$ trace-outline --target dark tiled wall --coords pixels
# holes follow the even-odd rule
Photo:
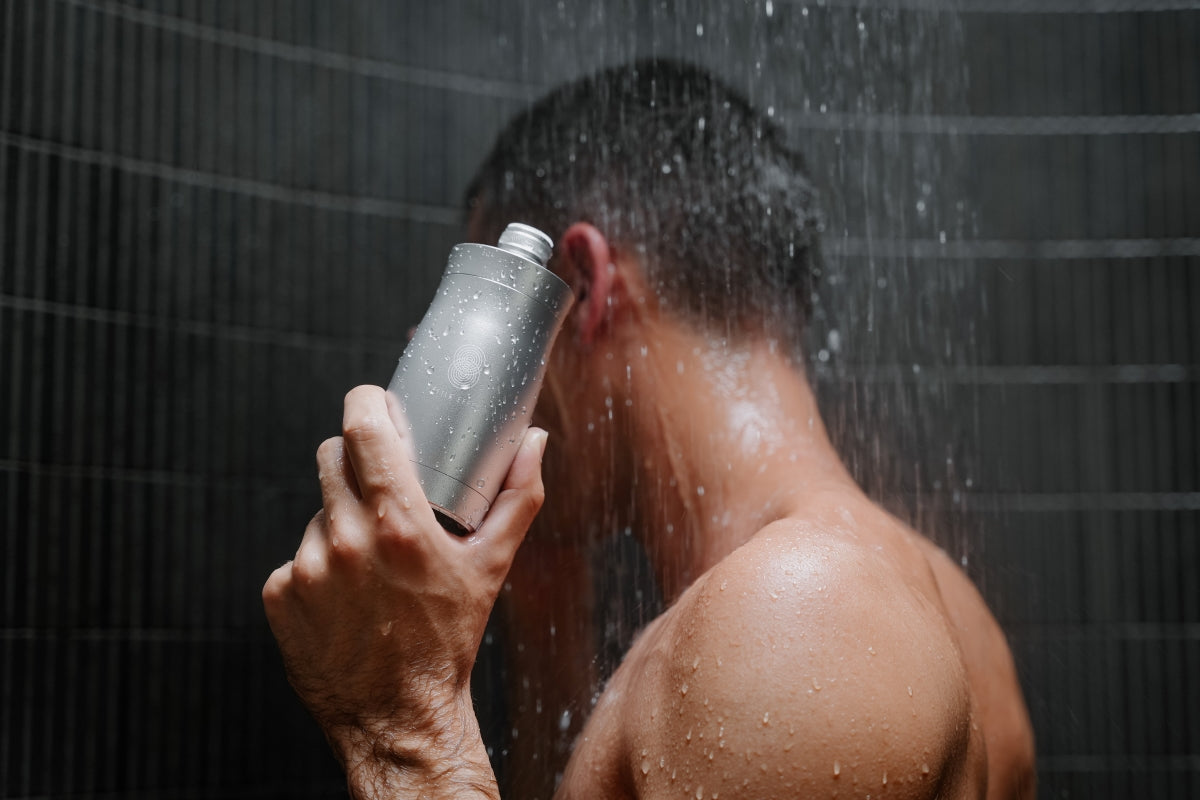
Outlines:
[[[829,263],[809,344],[814,379],[846,459],[866,486],[964,560],[1009,632],[1037,727],[1043,795],[1185,797],[1200,794],[1200,583],[1200,397],[1200,189],[1200,11],[1178,2],[972,0],[959,15],[938,2],[700,2],[434,3],[189,0],[10,0],[0,5],[0,674],[0,796],[339,796],[342,778],[286,684],[257,602],[262,579],[290,553],[318,498],[311,466],[315,444],[334,431],[346,387],[383,380],[430,296],[447,249],[461,234],[458,206],[463,188],[502,122],[542,88],[599,64],[647,53],[679,54],[712,65],[777,117],[808,156],[829,208]],[[614,615],[638,616],[638,603],[614,597]]]
[[[1200,10],[1161,10],[1133,4],[1106,13],[968,14],[962,19],[972,55],[968,99],[972,117],[1012,116],[1008,132],[972,137],[980,238],[1030,241],[1029,253],[977,260],[990,313],[978,356],[984,368],[985,425],[978,452],[984,491],[973,504],[990,507],[982,517],[987,540],[975,570],[1011,637],[1038,731],[1041,786],[1054,796],[1192,797],[1200,790],[1200,698],[1190,677],[1200,669],[1197,523],[1200,328],[1195,321],[1200,304],[1200,196],[1195,177],[1200,174]]]

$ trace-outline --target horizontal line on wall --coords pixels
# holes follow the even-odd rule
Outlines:
[[[417,222],[445,225],[460,225],[464,214],[456,208],[297,188],[279,184],[175,166],[91,149],[87,149],[12,133],[0,132],[0,145],[12,146],[23,150],[133,174],[283,203],[303,205],[326,210],[370,216],[405,219]]]
[[[856,237],[837,238],[829,237],[822,246],[833,256],[928,259],[1029,260],[1133,259],[1163,257],[1200,257],[1200,237],[1092,239],[1024,240],[976,239],[972,240],[940,239],[871,239]]]
[[[1036,514],[1094,512],[1106,513],[1131,512],[1166,513],[1200,511],[1200,492],[987,492],[977,489],[967,489],[960,486],[922,491],[885,491],[879,500],[890,507],[896,505],[972,515],[1029,513]]]
[[[31,152],[203,188],[240,194],[280,203],[303,205],[327,210],[458,227],[462,225],[463,213],[459,208],[316,191],[180,167],[63,144],[17,134],[0,132],[0,144]],[[875,239],[827,236],[823,244],[830,256],[852,257],[925,259],[1038,260],[1121,259],[1200,256],[1200,237],[1040,240]]]
[[[236,798],[255,800],[266,797],[309,798],[343,798],[347,796],[345,780],[330,782],[308,779],[298,782],[279,781],[252,783],[242,786],[181,786],[171,785],[169,789],[124,789],[117,791],[100,791],[91,787],[91,775],[80,794],[64,794],[46,795],[34,794],[6,795],[14,800],[62,800],[74,797],[85,797],[89,800],[160,800],[164,797],[169,797],[173,800],[232,800]]]
[[[104,465],[81,465],[59,464],[25,460],[0,458],[0,473],[13,473],[52,478],[72,478],[108,481],[131,484],[147,484],[188,489],[212,489],[307,493],[315,487],[315,476],[306,478],[264,478],[258,475],[231,476],[226,474],[157,469],[143,469]],[[313,441],[314,452],[319,441]]]
[[[251,643],[260,644],[264,641],[261,626],[247,626],[239,628],[140,627],[84,627],[46,626],[42,627],[24,627],[0,628],[0,641],[102,642],[157,643]]]
[[[1053,772],[1066,773],[1097,773],[1110,774],[1118,772],[1200,772],[1200,754],[1162,755],[1130,755],[1122,754],[1068,755],[1038,756],[1037,763],[1039,773]]]
[[[36,313],[104,324],[236,342],[306,350],[357,353],[393,354],[398,358],[404,347],[401,340],[365,339],[328,336],[226,323],[207,322],[124,311],[104,309],[0,293],[0,308]]]
[[[1200,623],[1140,622],[1084,622],[1076,623],[1031,621],[1027,622],[1006,620],[1003,627],[1011,639],[1097,640],[1154,641],[1173,640],[1200,641]]]
[[[332,51],[242,33],[177,17],[136,8],[123,3],[100,3],[89,0],[60,0],[68,5],[119,18],[146,27],[178,34],[193,39],[292,62],[316,66],[363,76],[461,93],[522,100],[532,99],[539,89],[526,84],[443,70],[409,66],[382,60],[348,55]]]
[[[847,365],[815,363],[809,365],[814,380],[830,383],[839,382],[974,385],[1084,385],[1107,384],[1187,383],[1200,381],[1200,365],[1172,364],[1060,365],[960,366],[896,365]]]
[[[781,4],[811,7],[836,7],[896,9],[967,14],[977,13],[998,14],[1090,14],[1113,13],[1157,13],[1173,11],[1194,11],[1199,10],[1194,0],[778,0]]]
[[[784,107],[777,114],[788,129],[877,132],[928,135],[973,136],[1089,136],[1187,134],[1200,132],[1200,114],[1128,115],[1105,115],[981,116],[829,112],[816,113],[811,111],[793,112]]]
[[[1200,510],[1200,492],[1019,492],[991,493],[964,491],[959,493],[959,506],[970,512],[1019,512],[1048,513],[1090,511],[1109,512],[1171,512]]]
[[[950,0],[963,13],[1058,14],[1131,13],[1156,13],[1176,11],[1198,11],[1195,0]],[[907,0],[918,2],[926,0]]]

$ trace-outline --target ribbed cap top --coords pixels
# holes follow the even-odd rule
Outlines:
[[[545,267],[553,250],[553,243],[550,237],[537,228],[521,223],[510,223],[501,235],[497,244],[499,248],[514,254],[531,260],[540,266]]]

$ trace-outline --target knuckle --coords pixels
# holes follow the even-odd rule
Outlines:
[[[543,505],[545,500],[545,491],[544,484],[539,480],[525,492],[522,499],[523,503],[523,509],[526,513],[530,520],[539,512]]]
[[[546,500],[546,495],[544,483],[540,479],[530,488],[530,500],[534,507],[535,511],[540,510]]]
[[[359,443],[369,442],[380,436],[392,423],[388,413],[384,390],[380,386],[364,385],[356,387],[348,392],[345,398],[343,424],[343,435],[352,442]]]
[[[341,436],[329,438],[323,441],[319,446],[317,450],[317,459],[319,464],[324,464],[336,462],[343,456],[344,450],[344,441]]]
[[[356,552],[361,549],[357,544],[361,539],[359,525],[355,522],[353,514],[343,513],[332,517],[326,514],[323,521],[326,539],[328,543],[327,552],[330,561],[338,560],[342,561],[351,560],[356,557]]]
[[[279,608],[285,596],[291,573],[291,563],[290,562],[273,571],[267,579],[262,589],[262,597],[263,603],[269,614]]]
[[[359,543],[360,538],[336,527],[331,533],[329,541],[330,560],[345,564],[354,564],[361,563],[366,555]]]
[[[385,559],[392,561],[398,559],[410,560],[421,551],[422,541],[422,534],[415,526],[405,525],[393,520],[385,519],[380,521],[375,532],[375,540],[380,552]]]
[[[381,521],[376,532],[376,538],[382,547],[390,549],[406,549],[412,547],[415,541],[415,537],[412,531],[403,526],[387,521]]]
[[[352,414],[348,414],[343,425],[343,434],[346,440],[360,444],[372,442],[380,437],[385,419],[373,413],[356,411]]]
[[[326,570],[326,566],[322,558],[307,548],[302,548],[294,560],[292,566],[292,575],[297,587],[303,589],[320,582],[324,577]]]

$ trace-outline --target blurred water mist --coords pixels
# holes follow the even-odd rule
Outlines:
[[[337,427],[343,391],[360,382],[383,383],[432,293],[450,245],[464,237],[459,205],[466,183],[504,121],[547,87],[596,67],[644,55],[675,55],[710,66],[781,123],[806,156],[825,197],[827,261],[806,352],[827,420],[848,464],[869,492],[963,560],[1009,633],[1035,721],[1043,796],[1200,796],[1200,607],[1200,402],[1200,188],[1200,7],[1166,0],[973,0],[690,2],[433,3],[189,0],[8,0],[0,6],[0,499],[0,694],[0,797],[316,797],[344,795],[340,773],[287,686],[257,600],[262,579],[290,554],[319,499],[311,453]],[[596,628],[605,673],[658,603],[643,560],[623,530],[611,530],[599,552]],[[504,637],[496,627],[477,678],[482,714],[502,777],[511,776]]]

